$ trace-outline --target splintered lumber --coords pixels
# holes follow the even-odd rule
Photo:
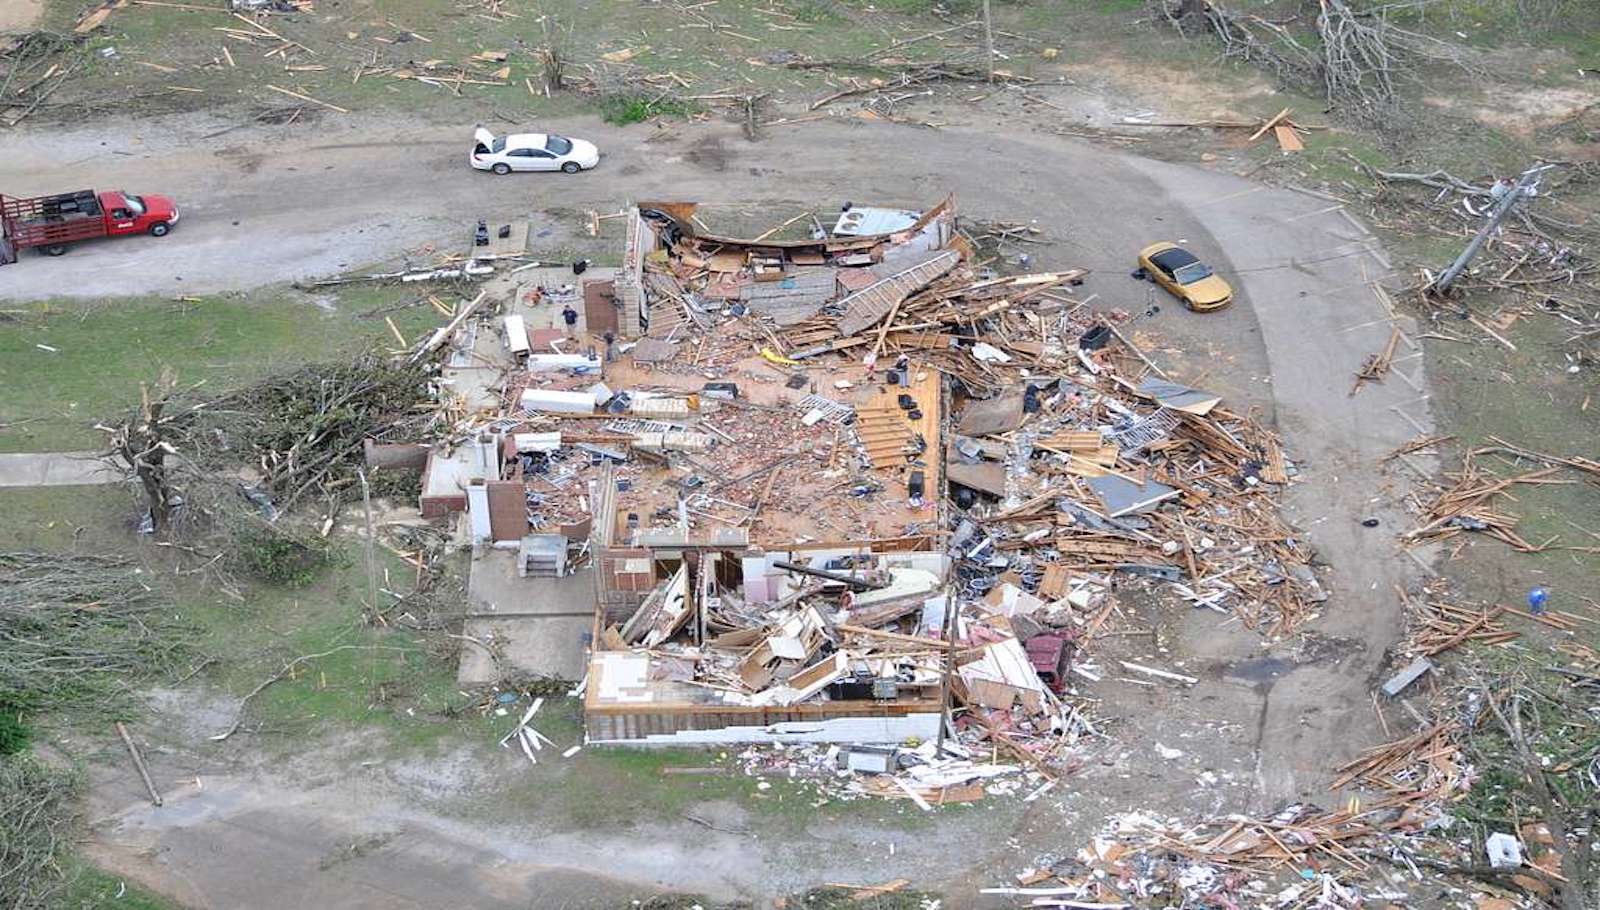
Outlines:
[[[1426,656],[1434,656],[1456,647],[1469,640],[1484,644],[1500,644],[1518,637],[1519,633],[1506,628],[1496,620],[1505,613],[1505,607],[1495,607],[1489,610],[1475,612],[1448,603],[1430,602],[1414,610],[1411,618],[1419,627],[1411,638],[1411,644],[1416,653]]]
[[[349,113],[349,110],[338,106],[295,91],[267,83],[265,87],[276,92],[341,113]]]
[[[1442,491],[1423,510],[1426,523],[1402,535],[1402,540],[1412,541],[1450,537],[1464,530],[1482,532],[1501,540],[1519,551],[1533,552],[1543,548],[1531,544],[1515,533],[1516,517],[1496,512],[1489,507],[1490,502],[1506,493],[1509,487],[1519,484],[1557,484],[1573,482],[1552,477],[1560,469],[1554,466],[1507,478],[1499,478],[1479,471],[1470,453],[1460,471],[1454,475],[1456,486]]]
[[[1427,448],[1432,448],[1456,438],[1452,435],[1426,435],[1411,440],[1382,457],[1381,461],[1389,461],[1404,455],[1411,454]]]
[[[1369,355],[1357,373],[1350,395],[1354,396],[1366,382],[1381,382],[1391,369],[1393,360],[1401,335],[1399,328],[1394,327],[1383,349],[1379,352]]]
[[[1304,145],[1300,139],[1294,127],[1280,124],[1274,127],[1274,136],[1281,150],[1287,152],[1304,150]]]
[[[1275,126],[1285,117],[1291,112],[1291,108],[1286,107],[1265,123],[1258,129],[1247,139],[1247,143],[1253,142],[1261,137]]]
[[[1338,790],[1355,783],[1407,797],[1430,796],[1446,796],[1457,788],[1464,774],[1459,748],[1451,741],[1460,728],[1454,720],[1435,724],[1405,738],[1369,749],[1361,756],[1337,769],[1338,775],[1330,789]]]
[[[839,305],[844,308],[844,314],[839,321],[839,334],[846,337],[855,335],[876,324],[914,293],[954,268],[960,260],[959,254],[951,249],[869,286],[840,300]]]
[[[448,324],[435,332],[426,343],[411,356],[409,363],[416,363],[450,338],[457,329],[474,313],[487,297],[487,290],[480,292],[471,302],[461,309]]]

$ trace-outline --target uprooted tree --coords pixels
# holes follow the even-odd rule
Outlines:
[[[114,427],[101,426],[109,435],[110,455],[119,459],[129,472],[139,481],[147,500],[152,530],[157,533],[165,530],[174,507],[181,499],[167,477],[166,457],[176,451],[163,437],[166,425],[172,418],[163,416],[177,379],[170,370],[164,370],[154,394],[148,384],[140,383],[141,404],[136,416]]]
[[[300,583],[328,559],[321,535],[304,533],[280,518],[305,503],[319,503],[324,520],[332,520],[346,497],[359,491],[357,477],[368,439],[426,440],[435,415],[428,402],[430,371],[428,365],[403,363],[366,353],[344,363],[311,365],[220,395],[200,397],[197,385],[181,391],[169,372],[153,387],[141,386],[140,407],[120,421],[100,426],[109,435],[111,454],[142,487],[149,512],[148,530],[182,545],[220,569],[231,565],[278,582]]]
[[[1320,90],[1331,105],[1354,104],[1357,113],[1378,118],[1391,112],[1398,99],[1399,84],[1421,64],[1447,63],[1472,71],[1469,51],[1461,46],[1397,24],[1434,4],[1437,0],[1399,0],[1377,3],[1354,0],[1315,0],[1306,4],[1314,15],[1275,21],[1259,15],[1238,12],[1219,0],[1150,0],[1154,13],[1184,34],[1211,34],[1222,45],[1224,56],[1250,62],[1273,72],[1284,83]],[[1298,35],[1293,29],[1295,19],[1313,21],[1315,31]]]

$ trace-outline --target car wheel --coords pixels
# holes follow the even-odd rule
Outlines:
[[[64,255],[67,251],[67,246],[62,244],[54,244],[42,248],[45,254],[51,256],[59,256]]]
[[[571,174],[577,173],[582,169],[578,163],[568,161],[561,166],[561,170],[566,173]]]
[[[502,162],[494,165],[491,170],[495,174],[503,176],[511,173],[511,169],[509,165]]]
[[[149,227],[149,233],[153,236],[158,237],[162,237],[168,234],[170,230],[170,225],[165,222],[159,222]]]

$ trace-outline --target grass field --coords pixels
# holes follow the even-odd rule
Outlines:
[[[0,452],[96,449],[105,438],[93,425],[139,403],[139,382],[156,382],[164,369],[174,369],[182,386],[202,382],[223,389],[279,370],[377,344],[391,348],[398,344],[381,315],[363,315],[379,307],[417,298],[409,289],[353,286],[339,294],[314,298],[284,290],[180,300],[140,298],[13,305],[0,318],[0,380],[11,391],[0,404]],[[408,340],[438,325],[439,314],[424,303],[387,313]]]

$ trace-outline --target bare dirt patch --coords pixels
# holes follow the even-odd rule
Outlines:
[[[38,20],[43,11],[43,0],[8,0],[0,5],[0,33],[15,31],[24,31],[32,27]]]
[[[1164,117],[1180,113],[1184,119],[1231,119],[1245,116],[1253,101],[1278,94],[1278,90],[1264,76],[1241,70],[1229,73],[1228,92],[1218,92],[1217,72],[1214,68],[1197,69],[1191,66],[1169,65],[1150,60],[1132,60],[1118,56],[1105,56],[1062,67],[1063,73],[1087,91],[1084,95],[1103,100],[1104,118],[1095,118],[1094,125],[1112,125],[1126,115],[1116,102],[1137,105]]]
[[[1485,91],[1481,97],[1467,103],[1455,98],[1431,97],[1425,100],[1429,105],[1447,110],[1464,112],[1483,124],[1524,136],[1530,135],[1536,130],[1567,121],[1600,103],[1600,90],[1571,86],[1537,88],[1529,87],[1515,88],[1498,86]]]

